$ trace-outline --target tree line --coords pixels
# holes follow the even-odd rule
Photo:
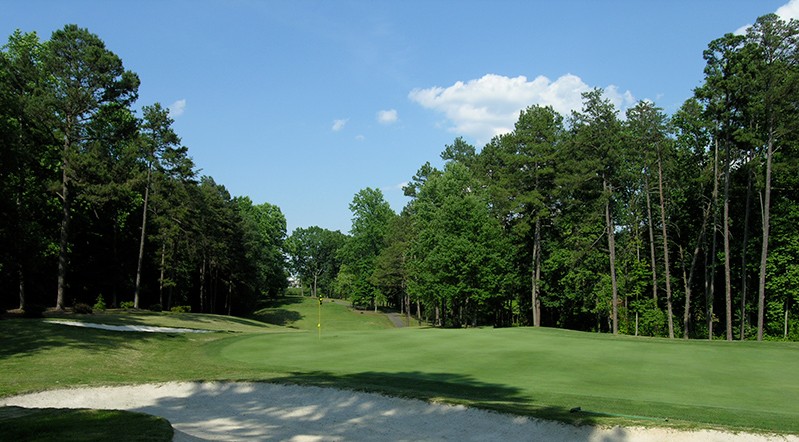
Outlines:
[[[742,35],[728,34],[708,44],[704,80],[678,110],[669,116],[653,102],[642,100],[623,114],[597,89],[583,95],[582,109],[562,116],[549,107],[531,106],[521,112],[512,132],[496,137],[479,149],[458,137],[442,151],[443,168],[424,163],[403,189],[411,201],[397,215],[378,189],[366,188],[356,194],[350,206],[353,216],[349,235],[317,227],[298,228],[287,239],[285,218],[278,207],[232,196],[209,176],[199,176],[164,107],[157,103],[134,109],[140,79],[94,34],[70,24],[42,42],[35,33],[14,32],[0,53],[0,282],[4,309],[39,304],[63,308],[103,296],[113,307],[128,302],[137,307],[190,305],[194,311],[247,314],[262,297],[283,294],[290,271],[311,294],[345,297],[361,308],[394,307],[416,320],[443,327],[532,325],[654,336],[740,339],[799,338],[799,231],[797,141],[799,114],[797,23],[766,14]]]
[[[531,106],[521,112],[512,132],[496,137],[479,150],[459,137],[442,151],[443,169],[424,164],[404,189],[411,200],[398,215],[391,210],[379,190],[368,188],[357,193],[350,207],[354,218],[349,236],[316,227],[296,232],[290,238],[293,271],[328,294],[350,297],[355,305],[371,308],[390,306],[437,326],[520,325],[546,326],[640,335],[692,338],[761,339],[765,337],[799,339],[799,157],[797,153],[799,130],[799,29],[795,20],[785,22],[773,14],[760,17],[745,35],[728,34],[711,42],[704,54],[704,80],[678,110],[670,116],[650,101],[641,101],[623,114],[597,89],[583,95],[582,109],[564,117],[549,107]]]
[[[259,298],[281,294],[287,286],[284,251],[286,220],[278,207],[267,203],[255,204],[247,197],[232,198],[224,186],[207,176],[200,176],[175,130],[168,110],[158,103],[134,109],[140,80],[97,36],[75,25],[67,25],[42,42],[36,33],[14,32],[0,51],[0,280],[3,308],[53,306],[62,310],[77,303],[94,304],[100,296],[111,307],[127,303],[137,308],[165,308],[184,304],[199,312],[250,313]]]

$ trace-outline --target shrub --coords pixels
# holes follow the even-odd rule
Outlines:
[[[28,318],[42,318],[45,311],[46,307],[36,304],[29,304],[24,306],[23,313],[23,317]]]
[[[93,307],[94,310],[103,311],[107,310],[106,309],[106,305],[104,301],[103,297],[100,293],[97,298],[96,302]]]
[[[183,305],[185,306],[173,306],[170,310],[171,312],[176,313],[190,313],[191,311],[191,306],[187,306]]]
[[[125,301],[120,303],[120,308],[125,309],[133,309],[134,307],[134,302],[130,301]]]
[[[77,314],[92,314],[93,312],[92,307],[87,304],[83,303],[76,303],[73,308],[73,312]]]
[[[161,312],[163,309],[161,304],[154,304],[149,307],[150,312],[151,311],[156,312]]]

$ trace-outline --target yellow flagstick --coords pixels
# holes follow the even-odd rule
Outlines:
[[[318,332],[318,338],[321,339],[321,315],[322,297],[320,294],[318,300],[319,301],[318,310],[318,322],[317,326]]]

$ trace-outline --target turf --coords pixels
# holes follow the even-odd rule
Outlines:
[[[392,323],[384,314],[352,309],[347,301],[324,299],[321,307],[317,299],[306,297],[286,297],[270,302],[267,307],[256,312],[254,318],[267,323],[280,325],[301,330],[317,331],[317,324],[320,324],[320,312],[321,314],[321,327],[323,332],[330,330],[334,331],[345,330],[372,330],[393,328]]]
[[[88,385],[112,385],[166,381],[213,380],[257,380],[342,387],[463,404],[578,423],[663,425],[799,433],[799,377],[799,343],[713,342],[622,337],[551,329],[388,329],[389,321],[370,313],[362,313],[328,301],[322,307],[322,330],[317,334],[318,302],[307,299],[285,299],[259,312],[259,319],[274,321],[273,325],[223,316],[158,313],[89,315],[82,320],[215,329],[221,332],[204,334],[171,334],[125,333],[48,324],[42,320],[0,320],[0,396],[67,386]],[[568,411],[575,407],[581,407],[579,414]]]
[[[0,439],[11,441],[28,441],[33,442],[58,441],[67,442],[107,440],[110,434],[115,442],[141,441],[158,442],[167,442],[172,440],[174,433],[170,423],[162,418],[141,413],[115,410],[57,409],[28,409],[17,407],[0,407]]]
[[[679,341],[610,336],[551,329],[514,328],[510,329],[428,330],[392,330],[372,333],[340,332],[317,338],[301,335],[244,336],[212,344],[220,357],[269,371],[292,373],[295,382],[328,383],[411,396],[446,400],[495,409],[570,421],[595,421],[599,416],[609,424],[616,418],[666,423],[679,426],[731,427],[736,429],[799,432],[799,379],[799,345],[787,343]],[[568,413],[575,406],[590,413]]]

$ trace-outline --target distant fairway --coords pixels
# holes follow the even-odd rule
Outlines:
[[[304,297],[283,297],[269,302],[269,306],[254,313],[254,318],[267,323],[303,330],[311,330],[316,331],[319,318],[320,306],[316,298]],[[323,330],[371,330],[393,328],[392,324],[386,315],[366,310],[355,310],[349,307],[350,303],[346,301],[334,300],[325,298],[321,306]]]
[[[421,329],[330,333],[319,338],[309,334],[243,336],[212,344],[220,357],[272,372],[292,373],[286,380],[303,383],[330,384],[425,398],[437,398],[495,409],[573,421],[583,417],[613,422],[614,417],[568,412],[573,406],[599,413],[669,419],[672,424],[694,423],[799,433],[799,345],[791,343],[715,342],[632,338],[550,329],[513,328],[453,330]],[[659,422],[633,417],[642,424]]]

